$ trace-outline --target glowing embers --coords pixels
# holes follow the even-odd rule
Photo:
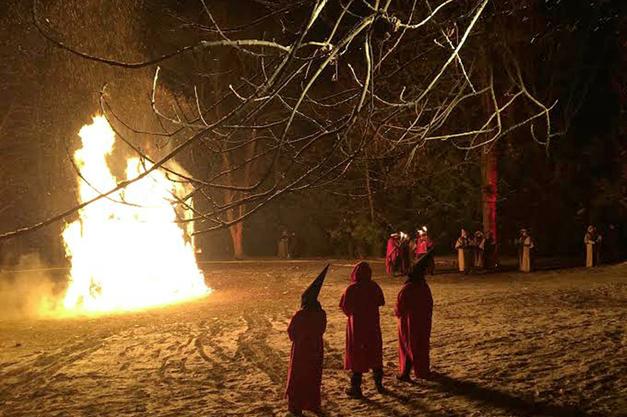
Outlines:
[[[99,313],[134,310],[154,306],[175,303],[203,296],[212,291],[205,284],[203,276],[196,263],[193,244],[189,236],[192,223],[177,223],[177,212],[173,203],[178,198],[184,198],[188,191],[183,183],[170,181],[162,171],[156,170],[122,190],[88,205],[79,211],[79,220],[67,225],[63,233],[67,256],[71,261],[70,282],[63,302],[66,313]],[[107,165],[106,156],[111,153],[116,136],[104,117],[93,117],[93,124],[83,126],[79,133],[83,147],[76,151],[74,156],[83,178],[78,178],[80,202],[85,202],[115,187],[117,182]],[[136,158],[127,160],[126,179],[133,179],[150,167]],[[191,199],[185,203],[191,205]]]

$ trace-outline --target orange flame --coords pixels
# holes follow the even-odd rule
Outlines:
[[[183,183],[170,181],[162,171],[156,170],[122,190],[89,205],[79,211],[79,220],[66,225],[63,235],[67,256],[71,261],[70,282],[63,301],[64,309],[68,314],[93,314],[134,310],[179,302],[204,296],[210,293],[195,259],[193,243],[189,237],[193,223],[188,222],[186,228],[177,223],[177,212],[174,207],[175,196],[182,199],[189,191]],[[116,136],[104,116],[96,116],[91,124],[83,126],[79,133],[83,146],[73,154],[84,179],[79,179],[79,201],[87,201],[116,186],[117,181],[110,171],[106,158],[112,151]],[[127,160],[126,179],[135,178],[149,168],[136,157]],[[185,203],[191,206],[191,198]],[[186,217],[192,214],[186,209]]]

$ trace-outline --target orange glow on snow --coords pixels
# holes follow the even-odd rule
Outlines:
[[[175,209],[173,194],[180,198],[189,192],[185,184],[170,181],[162,171],[156,170],[147,176],[106,198],[102,198],[79,211],[79,219],[65,226],[63,233],[67,256],[71,262],[70,281],[62,304],[66,314],[93,314],[128,311],[175,303],[204,296],[210,293],[195,259],[193,242],[189,237],[194,223],[176,223],[177,218],[192,216],[190,210]],[[91,124],[83,126],[79,133],[83,146],[75,152],[74,158],[86,182],[78,177],[80,202],[86,201],[115,187],[117,182],[105,160],[111,152],[115,141],[114,131],[104,117],[96,116]],[[126,179],[133,179],[149,167],[137,158],[127,159]],[[191,198],[186,203],[191,205]]]

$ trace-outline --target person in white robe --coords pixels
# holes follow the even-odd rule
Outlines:
[[[457,250],[458,258],[458,266],[459,272],[468,273],[471,266],[469,260],[470,247],[469,243],[468,234],[466,230],[462,228],[459,236],[455,244],[455,249]]]
[[[288,230],[284,230],[281,235],[278,242],[277,249],[277,255],[279,258],[283,258],[287,259],[289,256],[289,235],[287,231]]]
[[[586,249],[586,267],[591,267],[598,266],[600,258],[600,246],[602,238],[598,232],[595,226],[589,225],[587,229],[586,233],[584,237],[584,242]]]
[[[533,240],[526,229],[522,228],[520,232],[520,236],[517,241],[517,243],[519,250],[519,270],[523,272],[531,272],[532,270],[533,262],[532,258],[533,254],[533,250],[535,245]]]

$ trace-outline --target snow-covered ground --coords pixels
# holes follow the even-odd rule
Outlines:
[[[369,375],[364,379],[365,400],[349,400],[343,392],[349,381],[342,367],[345,321],[337,306],[351,269],[347,261],[333,265],[320,298],[328,316],[323,384],[323,406],[328,416],[516,416],[520,415],[565,416],[625,416],[627,411],[627,341],[625,333],[627,314],[627,264],[590,270],[575,269],[524,274],[512,273],[475,276],[438,275],[429,279],[435,301],[432,364],[439,376],[433,381],[404,385],[396,381],[396,324],[392,309],[401,280],[384,277],[380,262],[375,267],[376,280],[383,286],[388,304],[382,309],[387,396],[376,393]],[[287,414],[283,394],[290,347],[285,329],[299,302],[300,293],[324,264],[313,262],[218,263],[205,265],[207,281],[216,291],[205,300],[146,312],[88,319],[45,320],[0,318],[0,416],[270,416]]]

